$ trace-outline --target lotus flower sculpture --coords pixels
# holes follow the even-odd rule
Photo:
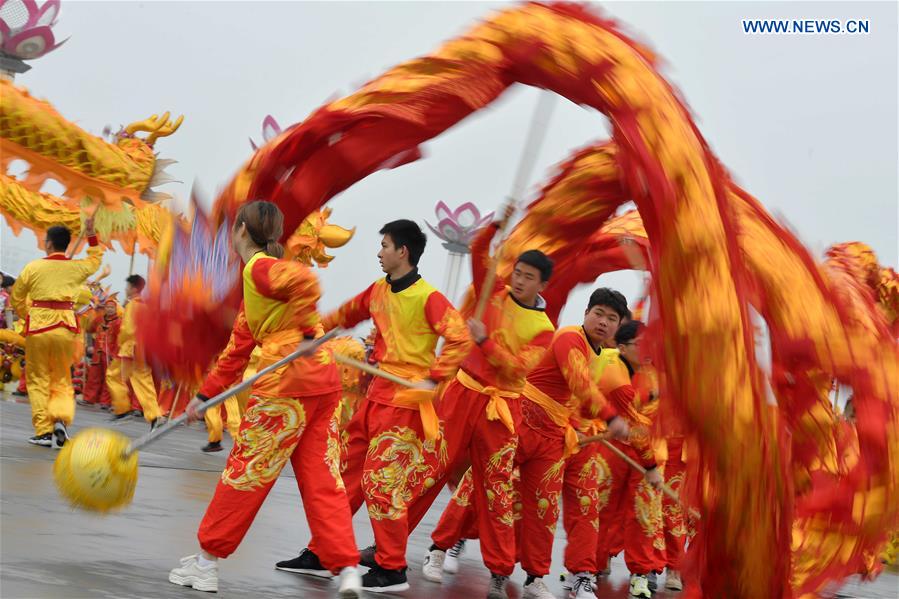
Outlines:
[[[454,212],[442,201],[436,205],[435,210],[438,220],[436,226],[427,223],[431,231],[442,241],[445,248],[454,253],[463,254],[470,254],[470,244],[477,232],[492,221],[494,214],[493,212],[483,216],[475,205],[469,202],[459,206]]]
[[[56,23],[56,18],[60,9],[60,0],[49,0],[39,7],[34,0],[0,0],[0,53],[12,58],[22,60],[30,60],[38,58],[57,48],[60,44],[56,44],[52,28]]]
[[[273,139],[282,132],[282,129],[273,116],[267,115],[263,121],[262,130],[262,138],[263,140],[262,145]],[[250,144],[254,151],[258,150],[258,147],[251,137]]]

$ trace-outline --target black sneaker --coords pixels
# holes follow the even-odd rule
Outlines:
[[[362,582],[363,590],[378,593],[383,593],[398,592],[408,590],[410,586],[407,581],[406,572],[405,568],[397,570],[387,570],[375,564],[362,578]]]
[[[60,449],[64,446],[66,441],[68,438],[66,427],[62,422],[56,422],[54,426],[54,431],[52,435],[52,447],[55,449]]]
[[[373,544],[365,548],[360,550],[360,558],[359,565],[369,568],[373,568],[377,566],[375,559],[376,545]]]
[[[150,426],[150,432],[153,432],[161,423],[159,418],[157,418],[149,422]]]
[[[51,447],[53,443],[53,433],[47,433],[42,435],[36,435],[28,439],[28,443],[35,445],[47,447]]]
[[[657,574],[655,571],[651,571],[651,572],[647,574],[648,583],[648,587],[652,593],[656,592],[658,586],[657,581]]]
[[[12,395],[18,397],[28,397],[28,396],[27,392],[17,390],[12,392]]]
[[[125,412],[121,414],[115,414],[114,412],[110,418],[110,422],[122,422],[127,419],[131,417],[131,412]]]
[[[138,418],[143,418],[143,414],[144,413],[139,410],[133,410],[130,412],[133,417]]]
[[[331,572],[322,565],[317,555],[308,548],[303,548],[297,558],[276,563],[275,568],[279,570],[329,579],[332,578]]]
[[[209,453],[222,451],[223,449],[220,442],[210,442],[202,448],[201,447],[201,451]],[[287,563],[285,562],[278,562],[281,563]],[[295,561],[294,559],[290,561]]]

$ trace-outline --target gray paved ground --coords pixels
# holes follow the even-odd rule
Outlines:
[[[140,598],[201,597],[206,595],[167,583],[167,573],[182,556],[197,552],[195,532],[226,458],[226,452],[209,455],[198,451],[205,442],[205,432],[197,428],[179,430],[140,455],[140,477],[133,504],[123,511],[105,517],[70,509],[58,496],[52,480],[53,450],[28,445],[24,440],[32,434],[28,404],[0,400],[0,598]],[[289,466],[273,489],[238,552],[220,565],[220,597],[298,597],[314,599],[334,596],[330,583],[273,570],[275,561],[291,557],[309,540],[300,501]],[[449,496],[445,491],[409,542],[411,590],[402,596],[428,599],[484,597],[487,579],[475,543],[463,557],[461,572],[440,586],[427,582],[417,573],[432,529]],[[839,592],[841,597],[899,598],[899,578],[889,573],[873,584],[850,583]],[[613,575],[599,588],[598,597],[626,598],[627,572],[620,558],[613,559]],[[75,428],[106,425],[107,413],[79,407]],[[366,516],[361,511],[354,520],[359,546],[369,545],[372,537]],[[133,438],[147,431],[146,423],[132,420],[115,427]],[[561,532],[554,549],[554,573],[559,570],[565,534]],[[512,597],[519,597],[523,573],[516,569],[511,590]],[[550,581],[551,588],[561,597],[559,582]],[[655,596],[662,599],[677,595],[661,593]]]

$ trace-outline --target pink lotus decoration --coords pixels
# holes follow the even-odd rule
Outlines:
[[[56,18],[60,9],[60,0],[48,0],[39,8],[34,0],[0,0],[0,53],[22,60],[36,59],[59,47],[60,44],[56,44],[52,28],[56,23]]]
[[[444,242],[443,246],[451,252],[462,254],[467,254],[472,240],[479,230],[491,222],[494,216],[493,212],[483,216],[475,205],[470,202],[461,205],[454,212],[442,201],[436,205],[435,210],[438,220],[436,227],[427,222],[431,231]]]
[[[267,115],[263,121],[262,130],[262,134],[263,144],[269,142],[281,133],[282,129],[273,116]],[[258,150],[258,146],[251,138],[250,143],[254,151]]]

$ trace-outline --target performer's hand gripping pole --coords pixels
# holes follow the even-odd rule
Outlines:
[[[266,375],[281,368],[292,361],[300,357],[309,355],[315,352],[325,343],[342,333],[341,329],[333,329],[321,337],[310,342],[303,342],[298,349],[278,361],[259,371],[239,384],[204,402],[201,411],[202,412],[219,405],[229,398],[250,388],[257,380]],[[134,441],[126,453],[127,456],[157,441],[187,421],[189,415],[185,412],[175,419],[139,438]]]
[[[647,470],[640,464],[608,441],[605,435],[598,435],[583,438],[579,441],[579,445],[582,446],[595,442],[599,442],[603,444],[629,465],[642,474],[646,474]],[[683,505],[677,492],[663,482],[660,487],[660,490],[671,499],[679,504]],[[697,520],[701,519],[700,513],[693,508],[688,508],[689,514]]]

